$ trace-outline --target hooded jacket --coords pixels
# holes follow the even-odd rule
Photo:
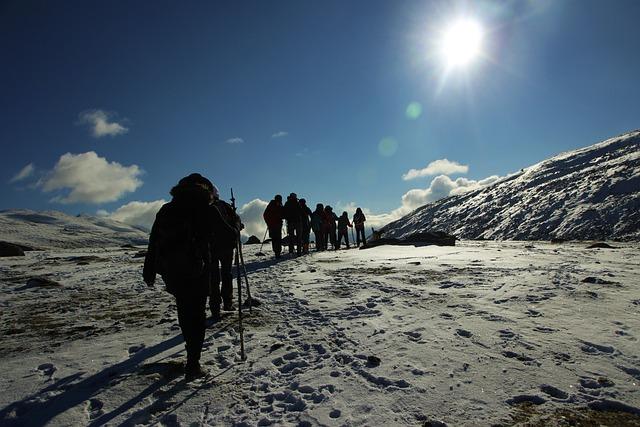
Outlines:
[[[267,224],[268,228],[282,228],[283,212],[283,208],[275,199],[270,201],[268,205],[263,214],[263,218]]]
[[[182,294],[195,294],[204,295],[208,294],[208,282],[210,258],[210,243],[213,237],[213,230],[208,212],[211,195],[210,191],[200,184],[185,178],[171,190],[172,200],[161,207],[156,216],[150,235],[148,249],[143,268],[143,278],[146,283],[153,284],[157,273],[161,274],[169,292],[175,295]],[[167,242],[166,236],[186,238],[186,231],[192,241],[188,244],[195,254],[186,260],[192,264],[192,269],[177,269],[169,263],[165,255]]]

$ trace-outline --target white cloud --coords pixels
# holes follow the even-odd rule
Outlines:
[[[52,201],[63,203],[102,203],[115,201],[126,193],[133,192],[143,184],[139,177],[143,172],[137,165],[123,166],[116,162],[109,162],[104,158],[98,156],[94,151],[78,154],[67,153],[61,156],[54,168],[40,181],[39,185],[45,193],[57,190],[70,190],[67,196],[55,196]]]
[[[402,202],[400,206],[387,213],[375,214],[365,207],[361,207],[367,218],[367,233],[369,233],[371,227],[378,229],[387,224],[400,218],[418,208],[446,197],[461,194],[491,185],[501,179],[501,177],[494,175],[478,181],[461,177],[454,180],[445,175],[439,175],[433,179],[428,187],[424,189],[412,189],[406,192],[402,197]],[[345,204],[338,202],[334,211],[339,214],[346,210],[351,218],[357,207],[355,203],[352,202]]]
[[[402,208],[406,214],[419,207],[446,197],[461,194],[491,185],[501,178],[497,176],[491,176],[479,181],[469,179],[461,177],[454,180],[445,175],[439,175],[431,181],[430,187],[423,189],[413,189],[404,194],[402,198]]]
[[[463,174],[467,173],[469,168],[467,165],[462,165],[454,161],[449,161],[447,158],[436,160],[430,163],[424,169],[411,169],[401,177],[405,181],[423,177],[441,174],[445,175],[458,174],[458,173]]]
[[[288,136],[288,132],[284,131],[279,131],[271,135],[271,138],[275,139],[278,138],[282,138]]]
[[[261,239],[263,238],[266,229],[266,225],[262,216],[268,204],[268,202],[258,199],[254,199],[241,207],[238,213],[245,227],[241,234],[248,236],[254,235]]]
[[[33,163],[29,163],[29,164],[22,168],[16,175],[11,178],[10,182],[12,183],[21,181],[33,175],[35,168]]]
[[[79,118],[79,122],[83,124],[89,124],[90,126],[92,135],[96,138],[107,136],[116,136],[122,134],[127,133],[129,129],[112,119],[114,114],[99,110],[91,110],[80,113]]]
[[[244,143],[244,140],[242,138],[238,137],[233,137],[235,138],[230,138],[225,141],[225,143],[230,144],[240,144]]]
[[[130,202],[120,207],[115,211],[111,213],[101,210],[97,212],[97,216],[104,216],[123,223],[144,228],[150,230],[153,224],[156,215],[159,210],[166,202],[164,199],[149,202],[135,201]]]

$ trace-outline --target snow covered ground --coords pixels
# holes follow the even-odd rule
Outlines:
[[[9,209],[0,211],[0,240],[23,245],[38,249],[64,248],[65,249],[90,247],[117,246],[128,244],[146,244],[149,232],[111,219],[86,215],[72,216],[59,211],[36,211],[24,209]]]
[[[390,247],[322,253],[279,261],[255,256],[257,245],[244,248],[253,294],[261,303],[245,321],[247,360],[241,362],[235,312],[208,327],[203,361],[212,374],[205,379],[185,384],[180,364],[185,356],[171,296],[158,284],[152,290],[141,282],[142,258],[133,257],[137,251],[118,248],[29,252],[26,257],[0,258],[0,366],[0,425],[7,425],[215,425],[416,425],[438,420],[452,426],[510,425],[548,418],[604,417],[603,425],[640,425],[640,244],[614,243],[617,249],[587,249],[587,243],[497,242],[461,242],[455,247]],[[45,276],[57,283],[26,282],[34,276]]]

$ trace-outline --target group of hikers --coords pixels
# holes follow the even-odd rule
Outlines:
[[[365,230],[365,224],[366,218],[361,208],[357,208],[351,223],[345,210],[339,218],[333,211],[331,206],[318,203],[314,211],[309,208],[304,198],[298,199],[296,193],[291,193],[283,205],[281,195],[277,194],[269,203],[264,212],[263,217],[267,225],[269,235],[276,258],[280,258],[282,251],[282,235],[283,221],[286,221],[286,228],[289,253],[294,255],[294,250],[298,256],[309,253],[310,235],[312,230],[314,234],[316,251],[328,250],[330,244],[334,250],[340,249],[343,239],[347,248],[350,248],[348,228],[355,228],[356,234],[356,247],[366,243]]]
[[[236,249],[235,261],[238,265],[238,254],[242,255],[240,241],[240,233],[244,226],[236,212],[233,197],[231,205],[220,199],[219,191],[209,179],[195,172],[183,178],[169,191],[173,199],[161,207],[156,216],[151,232],[143,269],[143,278],[148,287],[155,284],[156,274],[160,274],[168,292],[175,297],[179,324],[184,338],[187,355],[185,376],[188,381],[206,374],[199,363],[205,336],[207,299],[214,320],[220,319],[221,311],[234,311],[232,266]],[[343,237],[349,248],[347,228],[354,226],[358,234],[357,244],[366,243],[364,232],[365,217],[360,208],[355,213],[352,226],[345,211],[340,218],[334,214],[331,207],[318,204],[313,212],[307,207],[304,199],[298,199],[295,193],[291,193],[283,207],[281,195],[276,195],[270,203],[264,213],[276,257],[281,258],[282,220],[286,220],[290,254],[296,249],[298,255],[308,253],[310,231],[314,231],[317,250],[327,250],[329,241],[337,250]]]

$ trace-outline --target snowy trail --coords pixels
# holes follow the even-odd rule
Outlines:
[[[182,378],[183,347],[171,297],[159,288],[149,289],[140,281],[141,258],[120,248],[30,253],[25,257],[0,259],[1,363],[7,375],[0,379],[0,424],[7,425],[188,425],[195,423],[218,425],[419,425],[428,420],[440,420],[451,425],[509,425],[566,410],[585,415],[592,409],[601,414],[622,414],[625,423],[640,422],[640,312],[640,256],[637,244],[617,244],[619,249],[586,249],[587,243],[556,245],[539,242],[462,242],[456,247],[390,247],[322,253],[277,262],[253,256],[258,247],[245,248],[253,295],[262,303],[245,321],[247,362],[240,361],[235,312],[208,327],[203,361],[212,376],[187,384]],[[28,279],[42,274],[56,283],[27,284]]]

